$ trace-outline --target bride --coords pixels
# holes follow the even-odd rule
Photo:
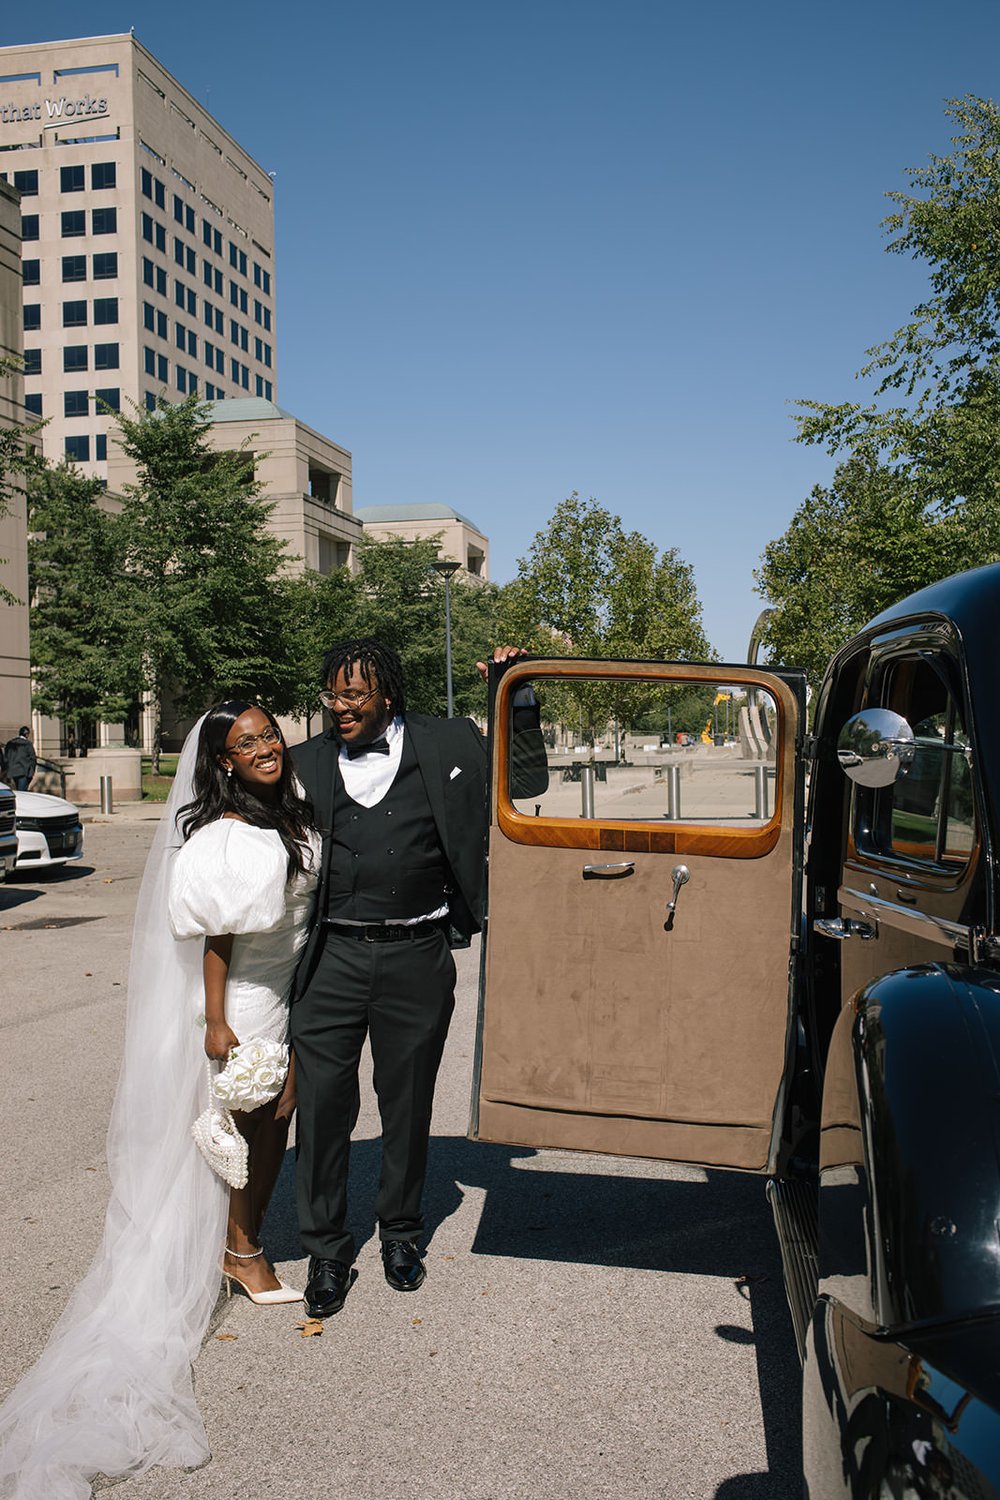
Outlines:
[[[293,1067],[278,1098],[251,1113],[233,1115],[248,1144],[249,1176],[245,1189],[229,1191],[197,1151],[190,1129],[208,1102],[205,1056],[222,1059],[237,1041],[287,1037],[287,997],[296,961],[307,934],[318,871],[319,843],[272,714],[238,700],[211,708],[187,738],[161,824],[150,851],[138,899],[130,962],[124,1057],[108,1133],[108,1165],[111,1189],[102,1243],[38,1360],[0,1408],[0,1495],[5,1500],[85,1500],[94,1476],[134,1477],[154,1465],[190,1467],[205,1463],[211,1452],[194,1396],[191,1370],[219,1291],[220,1269],[258,1303],[297,1300],[299,1294],[280,1284],[258,1243],[260,1225],[281,1163],[294,1097]]]

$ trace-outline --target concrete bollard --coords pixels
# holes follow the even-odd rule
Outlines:
[[[102,814],[113,814],[113,806],[112,777],[108,775],[102,775],[99,782],[100,792],[100,809]]]
[[[754,817],[766,822],[770,816],[768,808],[768,768],[766,764],[756,764],[754,768],[755,812]]]
[[[666,816],[667,820],[677,820],[681,817],[680,804],[681,800],[680,791],[680,765],[667,765],[666,771],[667,805]]]
[[[582,818],[593,819],[595,815],[595,772],[593,764],[586,764],[581,767]]]

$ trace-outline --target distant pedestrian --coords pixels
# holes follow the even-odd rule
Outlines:
[[[17,735],[6,743],[3,750],[3,762],[6,779],[15,791],[27,791],[37,766],[37,758],[32,742],[29,726],[22,726]]]

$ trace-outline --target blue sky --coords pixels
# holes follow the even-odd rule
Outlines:
[[[925,285],[920,268],[881,249],[885,191],[906,186],[905,169],[948,149],[947,96],[996,93],[1000,8],[995,0],[847,0],[841,6],[576,0],[435,0],[214,7],[178,0],[168,6],[95,0],[86,8],[60,3],[5,16],[4,44],[130,29],[276,178],[279,404],[353,451],[356,506],[440,500],[471,516],[490,536],[492,577],[505,582],[558,501],[574,489],[591,495],[662,547],[674,547],[694,567],[709,638],[726,659],[740,660],[760,604],[751,577],[765,543],[782,532],[811,486],[830,477],[832,460],[792,442],[794,398],[853,399],[863,351],[901,323]]]

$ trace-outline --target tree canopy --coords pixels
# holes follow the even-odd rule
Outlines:
[[[541,654],[605,659],[710,660],[712,653],[704,633],[693,571],[674,548],[660,552],[654,543],[636,531],[626,532],[620,518],[591,498],[584,500],[575,492],[557,506],[546,529],[537,533],[527,555],[518,562],[518,576],[501,591],[498,635]],[[625,726],[636,723],[648,707],[648,694],[638,687],[581,683],[546,698],[547,716],[579,721],[582,733],[592,738],[614,717]]]
[[[843,455],[829,486],[817,486],[798,509],[785,533],[766,547],[757,577],[759,591],[774,608],[763,630],[771,656],[805,667],[815,685],[829,656],[875,614],[908,593],[950,573],[1000,558],[1000,181],[1000,111],[993,102],[972,96],[948,103],[947,113],[958,125],[951,152],[909,172],[909,190],[889,193],[894,209],[884,221],[888,252],[925,263],[929,289],[904,326],[870,350],[858,377],[875,382],[869,403],[800,401],[797,439]]]
[[[136,465],[137,483],[127,486],[113,527],[121,565],[113,606],[120,669],[136,690],[146,690],[157,706],[168,691],[180,713],[198,711],[217,697],[258,696],[279,712],[293,707],[298,682],[282,640],[289,618],[290,599],[280,572],[285,546],[267,527],[271,505],[262,499],[250,452],[215,452],[209,449],[204,405],[191,396],[175,406],[161,399],[155,411],[118,415],[121,447]]]
[[[959,127],[949,155],[931,155],[926,166],[909,170],[910,191],[887,194],[896,206],[884,221],[888,252],[923,262],[928,267],[928,294],[913,310],[910,319],[887,340],[870,348],[859,377],[876,381],[874,399],[867,404],[800,401],[798,440],[825,445],[831,453],[862,448],[875,452],[929,503],[947,508],[962,500],[990,525],[991,537],[996,538],[995,498],[1000,477],[1000,167],[1000,111],[993,101],[970,96],[950,101],[946,113]]]

